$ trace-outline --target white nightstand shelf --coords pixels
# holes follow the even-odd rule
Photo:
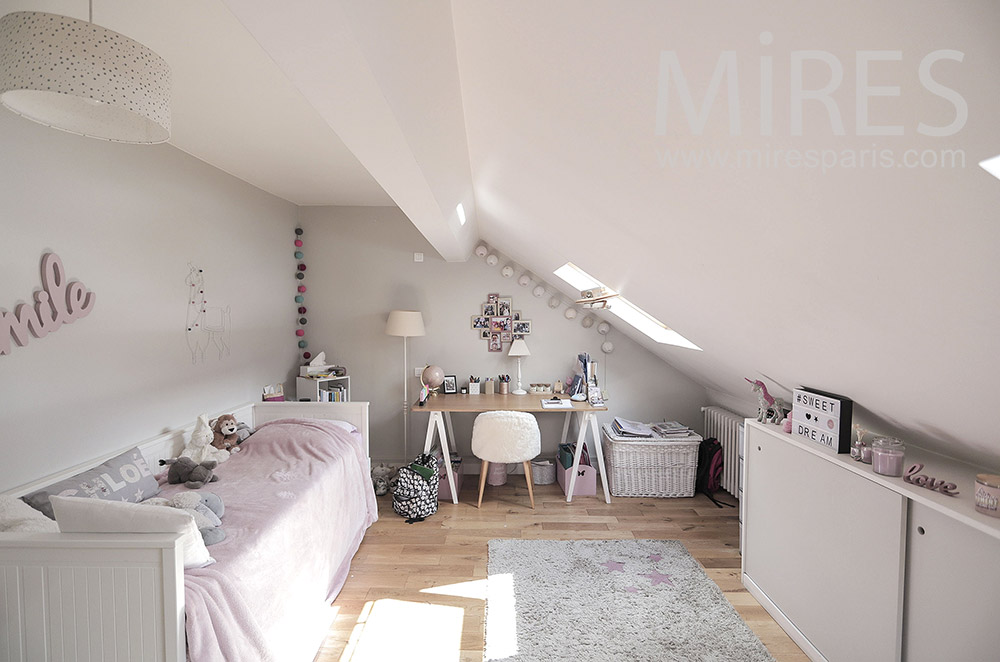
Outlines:
[[[323,377],[319,378],[301,377],[296,377],[296,399],[300,401],[306,401],[321,402],[325,401],[340,402],[350,401],[350,375],[335,377]]]

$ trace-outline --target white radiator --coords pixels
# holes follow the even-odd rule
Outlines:
[[[744,418],[726,409],[716,406],[701,407],[704,415],[704,438],[714,437],[720,442],[723,448],[724,462],[722,480],[722,488],[735,497],[739,498],[739,445],[744,424]]]

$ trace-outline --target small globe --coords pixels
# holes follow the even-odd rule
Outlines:
[[[429,389],[437,388],[444,382],[444,372],[439,366],[429,365],[426,366],[421,375],[421,383]]]

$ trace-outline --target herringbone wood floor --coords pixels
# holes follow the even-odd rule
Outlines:
[[[352,564],[351,574],[334,605],[337,615],[315,662],[372,662],[394,652],[399,659],[468,662],[482,662],[484,638],[484,602],[479,596],[465,597],[428,593],[422,589],[475,582],[487,577],[487,541],[496,538],[553,539],[680,539],[779,662],[808,660],[741,584],[737,509],[719,509],[702,495],[682,499],[614,498],[610,506],[600,497],[578,497],[568,505],[558,485],[535,486],[536,510],[531,511],[523,477],[518,474],[501,487],[487,487],[481,511],[476,509],[477,477],[467,475],[459,504],[441,502],[438,513],[428,520],[410,525],[392,512],[390,497],[379,497],[380,519],[368,532]],[[413,618],[426,620],[423,624],[404,623]]]

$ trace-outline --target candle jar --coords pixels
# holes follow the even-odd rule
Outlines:
[[[898,439],[890,437],[880,437],[872,441],[872,463],[874,472],[885,476],[902,476],[903,472],[904,453],[905,449],[903,442]]]
[[[978,474],[976,477],[975,494],[975,509],[980,512],[995,517],[1000,517],[1000,475],[984,474]]]

